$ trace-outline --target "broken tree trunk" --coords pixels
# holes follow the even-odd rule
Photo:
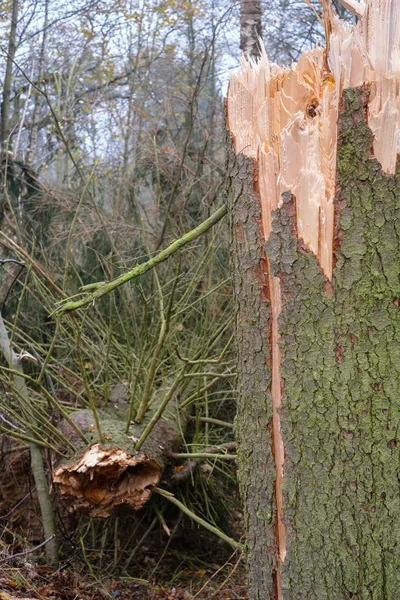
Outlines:
[[[232,262],[236,308],[239,385],[237,432],[241,487],[246,513],[248,575],[251,600],[334,600],[396,600],[400,593],[400,487],[399,482],[400,366],[400,166],[400,4],[394,0],[369,0],[364,4],[349,0],[344,4],[360,17],[353,31],[333,14],[330,4],[323,2],[327,48],[305,53],[291,70],[269,64],[265,52],[257,62],[243,60],[241,73],[231,77],[227,102],[227,119],[230,138],[228,153],[229,190],[232,238]]]
[[[177,392],[171,398],[163,414],[149,434],[140,450],[136,450],[137,443],[146,427],[162,401],[172,388],[167,391],[159,388],[143,425],[131,424],[127,434],[126,429],[126,420],[129,409],[124,403],[113,406],[112,410],[98,410],[99,421],[104,440],[103,443],[98,443],[95,431],[95,423],[91,410],[79,410],[72,414],[72,419],[87,439],[89,443],[84,443],[71,424],[64,421],[62,425],[62,434],[75,445],[76,453],[67,460],[62,461],[54,473],[53,480],[58,486],[61,493],[69,500],[69,510],[81,510],[94,517],[107,517],[117,508],[123,506],[138,510],[150,499],[154,488],[159,483],[172,454],[182,442],[182,433],[185,429],[186,417],[185,411],[178,411],[182,396]]]

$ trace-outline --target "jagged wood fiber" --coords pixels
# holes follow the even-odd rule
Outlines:
[[[283,395],[280,414],[285,456],[283,487],[283,508],[286,531],[287,556],[281,569],[281,587],[283,600],[398,600],[400,596],[400,487],[399,483],[400,363],[400,170],[393,176],[385,174],[371,154],[372,137],[366,121],[368,88],[345,89],[338,126],[335,264],[332,285],[323,277],[315,256],[296,238],[293,196],[284,193],[282,207],[274,212],[271,236],[265,248],[273,275],[281,278],[282,308],[279,323]],[[268,306],[259,290],[256,263],[261,251],[258,224],[258,202],[255,193],[251,199],[250,161],[239,155],[230,172],[234,182],[231,197],[243,183],[244,197],[232,202],[232,264],[235,284],[239,362],[239,404],[237,428],[241,486],[245,505],[248,545],[249,599],[262,600],[274,597],[272,544],[275,476],[271,452],[270,424],[271,418],[270,377],[268,369]],[[246,233],[238,240],[241,223]]]
[[[123,506],[138,510],[150,499],[154,489],[171,459],[170,454],[179,447],[186,426],[188,411],[180,411],[181,394],[177,393],[170,401],[162,417],[158,421],[146,439],[141,450],[137,451],[135,446],[148,422],[155,413],[164,397],[165,391],[169,389],[170,381],[166,380],[163,388],[157,388],[153,398],[153,402],[143,424],[131,423],[129,433],[126,432],[126,421],[128,416],[129,406],[124,403],[119,406],[113,403],[110,407],[97,409],[99,420],[104,437],[104,443],[99,444],[93,422],[93,413],[88,409],[82,409],[72,413],[72,419],[79,427],[89,441],[89,446],[83,442],[68,422],[62,422],[61,427],[63,434],[74,444],[75,454],[62,460],[54,472],[53,481],[58,487],[60,492],[67,497],[70,510],[83,510],[93,517],[107,517],[118,508]]]

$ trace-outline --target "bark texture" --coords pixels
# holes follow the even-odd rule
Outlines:
[[[240,154],[236,157],[228,139],[228,170],[231,186],[228,193],[232,238],[232,261],[236,316],[236,339],[238,359],[238,380],[239,400],[236,421],[236,435],[239,448],[239,480],[244,504],[247,535],[247,560],[251,568],[247,571],[250,590],[263,592],[263,600],[273,597],[274,582],[273,577],[276,568],[275,535],[275,503],[274,494],[275,468],[269,432],[271,428],[272,414],[270,351],[267,335],[269,326],[270,314],[264,271],[265,263],[262,235],[260,229],[260,215],[259,200],[253,184],[257,177],[257,167],[256,162]]]
[[[296,237],[295,205],[291,193],[283,194],[283,206],[273,213],[272,233],[265,248],[272,276],[281,278],[282,309],[279,319],[282,389],[280,416],[285,455],[283,486],[283,505],[287,555],[280,569],[280,591],[273,590],[274,562],[272,558],[275,472],[271,454],[270,424],[271,414],[269,361],[267,340],[268,308],[259,280],[261,254],[257,202],[249,160],[240,155],[229,164],[233,183],[231,192],[232,254],[236,299],[240,397],[237,427],[241,485],[247,516],[249,596],[252,600],[281,597],[287,600],[398,600],[400,587],[400,487],[399,482],[400,356],[400,169],[394,176],[386,175],[371,154],[372,136],[367,124],[368,89],[345,89],[338,128],[336,212],[334,270],[332,284],[323,275],[316,258]]]
[[[250,57],[255,59],[259,57],[261,52],[260,41],[262,33],[261,18],[262,17],[261,4],[259,0],[240,0],[240,47],[245,57]]]
[[[5,74],[3,85],[3,90],[0,114],[0,141],[2,150],[8,150],[10,127],[10,114],[11,90],[13,78],[12,74],[14,57],[15,57],[19,6],[19,0],[13,0],[12,7],[11,25],[9,37],[8,51],[7,56]]]

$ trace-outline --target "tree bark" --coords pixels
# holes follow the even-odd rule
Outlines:
[[[313,237],[298,214],[309,215],[313,206],[298,203],[303,187],[282,184],[288,122],[284,123],[281,153],[270,171],[262,151],[270,152],[272,136],[246,157],[240,150],[247,145],[240,132],[250,126],[251,118],[234,125],[242,113],[234,108],[236,87],[228,95],[228,123],[236,149],[228,142],[229,197],[232,235],[232,263],[236,309],[236,332],[239,361],[239,404],[236,424],[241,487],[246,517],[249,599],[320,600],[397,600],[400,587],[400,487],[399,482],[400,358],[400,166],[391,171],[389,152],[380,143],[380,127],[373,137],[369,124],[384,117],[372,113],[379,93],[379,76],[376,84],[344,89],[338,97],[338,121],[332,119],[329,126],[335,133],[335,143],[329,144],[336,169],[336,192],[333,202],[333,245],[331,267],[329,259],[329,232],[319,210],[315,212],[319,229],[317,249],[310,248]],[[318,120],[317,132],[324,128],[324,107],[305,100],[299,130],[305,138]],[[314,157],[315,136],[300,173],[323,170]],[[301,144],[292,156],[292,169],[301,164]],[[273,202],[272,170],[277,175],[278,203]],[[395,135],[395,128],[386,130],[386,145],[399,152],[389,138]],[[328,197],[330,170],[325,168],[325,192]],[[257,118],[257,110],[243,90],[253,115]],[[306,194],[313,199],[311,182]],[[332,207],[328,198],[326,215]],[[321,249],[326,235],[326,251]]]
[[[31,467],[35,483],[41,514],[43,529],[45,537],[48,541],[46,545],[46,556],[50,564],[56,565],[58,561],[58,547],[56,537],[56,532],[53,508],[46,475],[44,465],[42,450],[40,446],[30,441],[29,446],[31,461]],[[30,403],[29,392],[25,380],[22,376],[23,372],[22,366],[17,356],[12,347],[12,343],[9,338],[2,316],[0,315],[0,349],[7,363],[15,372],[22,374],[13,376],[14,384],[24,402],[24,408],[23,412],[26,422],[28,434],[32,434],[28,425],[35,425],[35,419],[29,407]]]
[[[260,0],[240,0],[240,47],[245,57],[257,58],[259,57],[261,48],[260,43],[262,33],[261,18],[262,17],[261,4]]]
[[[26,163],[31,164],[35,153],[39,128],[41,97],[37,89],[33,89],[34,106],[32,118],[32,123],[30,132],[29,141],[26,158]],[[45,0],[44,5],[44,16],[42,40],[41,42],[39,59],[37,83],[37,87],[41,89],[43,82],[45,66],[45,58],[47,42],[48,30],[49,0]]]
[[[18,20],[19,0],[13,0],[12,7],[11,25],[8,48],[8,53],[6,63],[6,67],[5,76],[3,84],[3,91],[1,109],[0,137],[1,147],[2,150],[7,150],[9,145],[10,125],[10,106],[12,79],[13,62],[16,50],[17,22]]]
[[[273,597],[274,582],[273,577],[278,565],[275,555],[275,505],[274,496],[275,466],[271,442],[272,401],[271,392],[270,346],[267,337],[271,314],[264,274],[265,263],[262,234],[260,230],[261,217],[258,197],[253,183],[257,176],[257,164],[242,154],[236,157],[228,139],[228,172],[231,184],[228,193],[230,215],[232,272],[235,303],[236,340],[238,360],[238,401],[236,421],[236,437],[239,450],[239,481],[245,509],[245,525],[247,537],[248,586],[253,592],[263,594],[264,599]]]

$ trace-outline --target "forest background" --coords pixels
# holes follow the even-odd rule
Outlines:
[[[2,100],[0,118],[0,281],[2,366],[0,372],[0,419],[2,472],[1,507],[1,552],[6,565],[15,554],[27,552],[45,540],[46,562],[77,560],[92,575],[103,573],[157,578],[171,547],[168,581],[171,586],[187,571],[191,577],[218,562],[209,552],[210,535],[216,535],[221,561],[234,566],[240,553],[241,521],[234,466],[235,364],[227,223],[222,219],[166,261],[70,316],[54,317],[55,304],[98,282],[112,281],[155,256],[187,232],[193,231],[224,205],[225,143],[224,98],[230,69],[239,67],[240,11],[249,3],[224,1],[106,1],[4,0],[0,9],[0,74]],[[68,505],[51,484],[51,473],[75,448],[75,442],[60,424],[79,408],[92,410],[93,439],[107,440],[108,431],[101,430],[101,408],[108,407],[126,421],[126,434],[138,442],[129,426],[140,410],[173,395],[179,397],[178,435],[181,453],[171,453],[164,474],[166,487],[173,485],[175,506],[166,492],[154,495],[144,509],[132,515],[113,515],[105,521],[69,514]],[[323,41],[323,31],[313,11],[301,0],[277,0],[260,4],[264,15],[262,33],[269,59],[289,66],[305,50]]]

